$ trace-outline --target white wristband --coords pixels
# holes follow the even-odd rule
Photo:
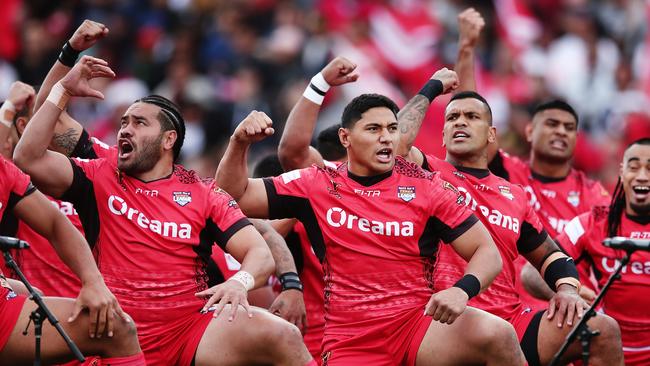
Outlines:
[[[70,98],[70,95],[65,89],[62,85],[61,82],[57,82],[52,88],[46,100],[56,105],[60,110],[64,110]]]
[[[325,80],[322,73],[318,73],[311,79],[310,83],[305,90],[303,96],[318,105],[321,105],[327,92],[330,88],[330,86]]]
[[[232,280],[236,281],[240,283],[245,287],[247,291],[251,290],[254,286],[255,280],[253,276],[253,275],[246,271],[240,270],[227,280]]]
[[[11,128],[13,121],[14,116],[15,118],[16,110],[14,104],[9,100],[5,100],[0,109],[0,123],[1,123],[8,128]]]

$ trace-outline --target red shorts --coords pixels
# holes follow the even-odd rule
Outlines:
[[[519,341],[521,341],[534,316],[540,311],[538,310],[534,310],[530,307],[522,305],[520,305],[516,315],[508,320],[515,329]]]
[[[327,334],[326,330],[323,341],[322,366],[344,365],[383,365],[387,366],[398,365],[415,365],[418,350],[432,320],[432,317],[423,315],[423,308],[419,307],[400,313],[392,317],[373,320],[371,325],[362,329],[354,335]]]
[[[3,287],[0,287],[0,350],[2,350],[6,344],[18,320],[19,316],[27,297],[22,295],[16,295]]]
[[[180,317],[170,318],[166,321],[142,321],[138,322],[138,314],[129,313],[134,319],[138,328],[138,338],[147,363],[147,365],[191,365],[200,341],[209,323],[213,318],[213,313],[201,314],[197,311],[195,314],[187,315]]]
[[[650,329],[647,325],[633,324],[628,324],[623,321],[619,321],[621,331],[624,356],[626,366],[634,365],[635,366],[650,365]]]

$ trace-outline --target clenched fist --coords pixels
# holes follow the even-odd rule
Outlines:
[[[238,142],[250,144],[260,141],[269,136],[273,135],[274,131],[272,127],[273,122],[265,113],[254,110],[238,125],[233,134],[233,139]]]
[[[449,93],[451,91],[455,90],[459,85],[459,80],[457,75],[455,71],[446,68],[442,68],[434,73],[430,79],[436,79],[441,81],[443,85],[443,94]]]
[[[336,86],[355,81],[358,79],[359,75],[352,72],[356,69],[357,65],[345,58],[339,56],[326,65],[321,72],[326,82],[331,86]]]
[[[35,91],[33,87],[20,81],[17,81],[13,83],[12,82],[7,99],[14,105],[16,111],[20,111],[24,109],[25,106],[31,106],[34,100],[35,95]]]
[[[77,51],[81,52],[90,48],[100,39],[104,37],[108,34],[109,30],[104,24],[89,20],[85,20],[77,29],[73,35],[69,40],[71,47]]]
[[[481,31],[485,25],[485,22],[480,13],[473,8],[469,8],[458,14],[459,34],[459,43],[460,47],[474,47],[478,41]]]

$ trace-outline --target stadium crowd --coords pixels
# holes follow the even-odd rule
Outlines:
[[[650,114],[645,107],[650,96],[650,34],[647,30],[648,1],[385,1],[65,1],[58,3],[8,0],[0,27],[0,139],[1,143],[0,234],[28,241],[32,248],[10,250],[25,273],[92,364],[121,365],[352,365],[548,364],[621,260],[622,252],[601,245],[604,237],[650,238]],[[587,325],[600,333],[591,340],[589,363],[596,365],[650,365],[649,252],[638,250]],[[35,356],[33,339],[22,334],[35,307],[13,270],[0,263],[0,364],[30,364]],[[44,326],[42,357],[47,364],[69,362],[73,357],[52,326]],[[581,359],[580,342],[573,342],[561,360],[563,364]]]

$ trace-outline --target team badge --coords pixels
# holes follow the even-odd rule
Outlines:
[[[232,199],[228,201],[228,207],[237,209],[238,207],[239,209],[238,202],[237,204],[236,200]]]
[[[329,186],[327,187],[328,193],[340,199],[342,198],[338,190],[338,188],[340,185],[339,183],[335,182],[332,180],[330,180],[330,182],[332,186],[330,188]]]
[[[173,192],[173,201],[177,203],[177,204],[181,206],[185,206],[186,205],[192,201],[191,194],[191,192],[180,191],[177,191]]]
[[[415,186],[398,186],[397,191],[397,196],[406,202],[410,202],[412,200],[416,197],[415,190]]]
[[[512,201],[514,198],[514,197],[511,192],[510,187],[506,186],[498,186],[498,188],[501,194],[508,199]]]
[[[575,191],[570,191],[568,194],[567,200],[572,206],[577,207],[580,203],[580,196],[579,192]]]

